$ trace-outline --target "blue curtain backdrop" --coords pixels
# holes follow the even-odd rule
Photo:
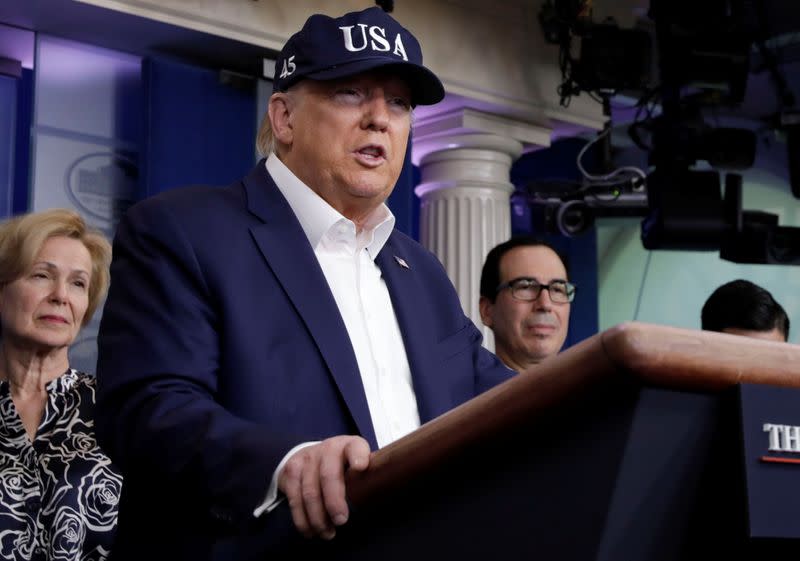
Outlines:
[[[15,126],[17,102],[18,79],[10,76],[0,75],[0,217],[8,216],[11,212],[14,175],[14,155]]]
[[[23,68],[21,77],[0,76],[0,219],[28,211],[30,164],[32,108],[33,102],[33,70]]]
[[[255,82],[241,81],[234,85],[221,79],[220,72],[166,59],[148,58],[143,61],[144,117],[144,137],[142,150],[140,184],[142,198],[176,187],[191,184],[226,185],[244,176],[255,163],[256,107]]]
[[[396,218],[396,228],[414,239],[419,240],[419,200],[414,193],[414,186],[419,182],[419,171],[411,162],[411,139],[409,139],[403,169],[395,187],[387,202],[387,204]]]
[[[20,214],[26,212],[29,208],[29,203],[31,156],[31,130],[33,115],[34,83],[34,70],[23,68],[21,76],[18,80],[16,116],[14,166],[14,178],[11,214]]]

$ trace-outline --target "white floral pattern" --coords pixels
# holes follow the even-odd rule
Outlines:
[[[0,560],[27,561],[103,561],[107,559],[116,528],[119,497],[123,478],[96,442],[93,418],[96,382],[92,376],[71,369],[47,385],[48,399],[42,421],[33,442],[29,440],[12,400],[7,381],[0,381]]]

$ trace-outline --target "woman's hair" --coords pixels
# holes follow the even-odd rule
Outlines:
[[[88,250],[92,263],[91,277],[89,284],[88,305],[82,325],[87,325],[107,291],[109,283],[109,269],[111,258],[111,244],[99,230],[89,227],[79,213],[66,209],[53,209],[45,211],[25,214],[17,216],[0,223],[0,286],[7,285],[24,275],[33,265],[44,243],[50,238],[62,236],[80,241]]]

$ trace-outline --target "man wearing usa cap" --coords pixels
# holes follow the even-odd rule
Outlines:
[[[125,475],[116,554],[118,558],[235,559],[257,547],[258,537],[282,522],[272,507],[289,508],[295,528],[306,536],[330,539],[348,518],[343,472],[367,469],[370,453],[509,377],[510,371],[480,346],[480,333],[464,314],[452,285],[436,257],[393,228],[394,218],[384,203],[402,170],[414,105],[436,103],[445,95],[439,79],[423,66],[418,40],[382,10],[373,8],[335,18],[314,14],[286,44],[276,64],[274,89],[257,143],[266,156],[246,178],[226,188],[196,187],[170,191],[131,207],[118,229],[110,290],[99,335],[99,409],[97,425],[102,443]]]

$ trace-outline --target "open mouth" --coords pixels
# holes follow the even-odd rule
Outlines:
[[[383,147],[378,145],[369,145],[361,148],[357,151],[359,155],[363,156],[370,159],[379,160],[385,159],[386,153]]]

